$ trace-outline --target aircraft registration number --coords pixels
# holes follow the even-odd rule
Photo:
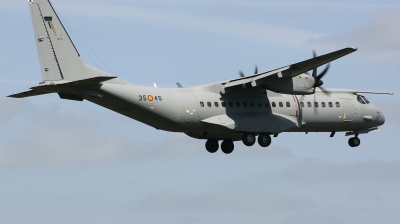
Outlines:
[[[139,101],[162,101],[162,96],[158,96],[146,95],[139,95]]]

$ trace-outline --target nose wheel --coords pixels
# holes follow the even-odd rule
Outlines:
[[[359,146],[361,142],[359,138],[357,137],[353,137],[351,138],[350,138],[348,142],[350,147],[357,147]]]

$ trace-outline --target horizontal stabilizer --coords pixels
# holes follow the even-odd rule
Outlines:
[[[117,78],[118,77],[112,76],[98,76],[100,77],[95,77],[86,79],[73,81],[69,82],[61,81],[50,82],[46,82],[38,86],[33,87],[29,88],[32,90],[24,92],[8,96],[8,97],[17,98],[22,98],[40,95],[57,92],[58,93],[68,92],[72,90],[77,90],[88,86],[95,85],[102,83],[102,82]]]
[[[14,94],[7,97],[16,98],[22,98],[35,96],[47,94],[50,92],[44,92],[33,90],[29,90],[31,91],[28,91],[20,93]]]
[[[62,88],[71,88],[87,86],[94,85],[98,84],[102,82],[117,78],[118,77],[112,76],[107,76],[103,77],[99,76],[101,77],[96,77],[80,80],[73,81],[69,82],[58,82],[60,83],[54,82],[47,82],[43,85],[35,86],[36,87],[31,87],[31,89],[36,90],[45,91],[49,91],[56,90]],[[58,91],[53,91],[56,92]]]

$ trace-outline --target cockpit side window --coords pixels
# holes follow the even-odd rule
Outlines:
[[[370,102],[365,96],[361,96],[363,100],[364,100],[366,104],[369,104]]]
[[[367,100],[364,96],[360,95],[357,96],[357,101],[361,103],[362,104],[368,104],[371,102]]]
[[[357,101],[361,103],[362,104],[366,104],[360,95],[357,96]]]

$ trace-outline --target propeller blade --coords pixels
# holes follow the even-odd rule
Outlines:
[[[255,65],[255,73],[253,74],[258,74],[258,67],[259,66]]]
[[[317,87],[321,89],[321,91],[328,95],[331,95],[332,92],[331,92],[326,89],[322,87]]]
[[[239,69],[239,73],[240,77],[245,77],[244,73],[240,70]]]
[[[316,78],[317,76],[317,68],[314,68],[313,70],[312,77]],[[317,55],[315,50],[311,51],[313,52],[313,57],[315,58]]]
[[[325,76],[329,69],[330,65],[329,62],[326,67],[317,77],[318,80],[320,80]]]

